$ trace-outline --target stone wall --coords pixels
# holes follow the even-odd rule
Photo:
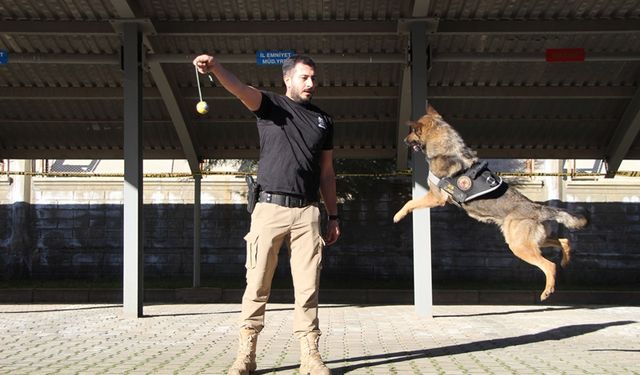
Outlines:
[[[55,189],[42,181],[34,184],[34,203],[0,204],[0,267],[3,279],[29,278],[42,280],[61,279],[105,280],[122,279],[122,225],[121,182],[86,184],[60,182]],[[324,249],[323,284],[332,287],[412,286],[412,225],[410,217],[395,225],[391,218],[410,194],[409,178],[340,180],[338,188],[346,198],[340,205],[343,234],[338,244]],[[542,288],[544,278],[540,271],[514,257],[508,249],[497,227],[476,222],[455,206],[431,210],[432,257],[434,284],[439,287],[498,285],[515,287],[526,285]],[[559,272],[558,287],[628,288],[640,285],[640,250],[640,202],[610,202],[602,201],[571,203],[553,202],[571,210],[582,208],[590,212],[590,225],[582,231],[564,233],[572,240],[574,253],[570,267]],[[191,280],[193,263],[193,229],[192,182],[145,183],[145,278],[159,280]],[[202,228],[202,278],[205,283],[223,281],[228,286],[243,287],[245,248],[243,238],[249,228],[249,218],[243,203],[242,183],[233,181],[225,183],[203,183]],[[579,183],[566,191],[573,197],[582,194],[612,194],[613,187],[583,189]],[[287,262],[287,250],[282,250],[276,281],[286,284],[290,278]],[[544,196],[541,183],[524,184],[521,190],[534,199]],[[547,257],[559,264],[560,254],[556,250],[544,249]]]

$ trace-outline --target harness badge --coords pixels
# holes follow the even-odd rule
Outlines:
[[[472,187],[473,183],[470,177],[466,176],[461,176],[457,179],[456,183],[458,188],[463,191],[467,191]]]

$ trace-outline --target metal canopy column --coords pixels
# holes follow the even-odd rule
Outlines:
[[[404,69],[402,76],[402,83],[400,93],[399,116],[397,131],[396,158],[396,169],[399,170],[406,169],[408,165],[408,156],[409,152],[404,142],[404,139],[408,132],[407,121],[411,119],[412,104],[411,93],[411,68],[408,64]]]
[[[143,227],[142,128],[142,31],[137,23],[124,23],[123,28],[124,43],[123,54],[123,61],[124,75],[123,79],[124,95],[124,198],[123,245],[124,249],[123,264],[123,308],[125,317],[135,318],[143,316],[143,306],[144,234]]]
[[[430,209],[421,209],[413,211],[413,251],[414,273],[414,302],[417,314],[432,318],[432,281],[431,264]],[[425,22],[416,22],[410,25],[411,59],[411,117],[415,120],[425,114],[427,102],[427,72],[428,68],[427,49],[427,26]],[[412,180],[413,184],[412,195],[413,199],[417,199],[428,193],[427,185],[428,169],[423,153],[412,151],[411,155],[412,163]]]
[[[201,177],[199,167],[199,160],[193,140],[185,120],[186,117],[181,109],[177,98],[181,96],[176,84],[169,80],[160,60],[147,59],[150,73],[157,86],[158,91],[170,115],[187,161],[194,177],[194,188],[195,192],[194,205],[194,287],[198,287],[200,283],[200,210],[200,191]],[[110,0],[115,12],[123,19],[113,23],[117,32],[120,22],[127,22],[127,19],[136,19],[142,30],[147,32],[142,36],[143,43],[153,56],[156,49],[153,42],[148,35],[157,33],[154,23],[145,17],[143,10],[138,1],[132,0]],[[182,56],[184,63],[188,63],[190,59]]]
[[[202,174],[194,174],[194,226],[193,265],[193,287],[197,288],[201,286],[201,248],[200,246],[201,232],[200,228],[201,224],[201,188]]]

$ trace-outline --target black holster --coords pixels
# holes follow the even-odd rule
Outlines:
[[[247,193],[247,209],[248,213],[252,213],[259,198],[260,188],[259,184],[255,181],[251,175],[246,175],[245,179],[248,188]]]

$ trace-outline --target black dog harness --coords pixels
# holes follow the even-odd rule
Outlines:
[[[470,168],[457,175],[451,177],[437,178],[430,170],[428,178],[432,183],[450,195],[456,203],[460,204],[482,196],[499,188],[503,183],[502,179],[494,174],[488,169],[486,161],[474,163]]]

